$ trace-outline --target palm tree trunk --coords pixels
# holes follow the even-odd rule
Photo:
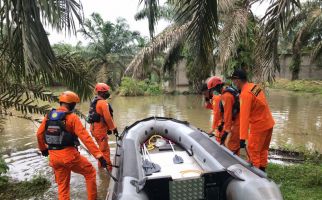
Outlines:
[[[301,56],[302,56],[300,52],[301,51],[293,51],[292,61],[291,66],[292,77],[291,78],[292,81],[297,80],[299,79],[299,75],[301,62]]]
[[[292,70],[292,75],[291,79],[292,81],[300,79],[299,78],[299,73],[300,69],[299,65],[295,67],[294,65],[294,68]]]
[[[169,72],[170,77],[169,84],[169,88],[172,90],[176,90],[176,85],[177,83],[176,78],[177,72],[176,67],[172,67],[172,68]]]

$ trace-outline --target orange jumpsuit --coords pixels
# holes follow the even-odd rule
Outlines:
[[[219,103],[220,103],[221,98],[220,96],[222,95],[213,95],[212,102],[213,116],[213,120],[212,129],[215,133],[216,139],[219,143],[220,142],[221,134],[217,129],[217,128],[221,123],[221,119]]]
[[[61,150],[49,150],[49,165],[53,168],[55,176],[56,183],[58,184],[58,190],[59,200],[70,200],[70,181],[71,171],[81,174],[85,177],[88,197],[89,200],[95,200],[97,197],[96,172],[95,168],[92,165],[85,157],[81,156],[77,149],[74,147],[67,147]],[[90,152],[93,155],[97,158],[102,157],[102,154],[97,147],[92,139],[89,134],[83,126],[77,115],[73,113],[66,115],[66,130],[70,133],[75,133],[78,137],[84,144]],[[48,149],[44,139],[45,129],[47,117],[45,117],[40,126],[37,132],[37,137],[39,149],[42,151]],[[69,111],[64,107],[60,107],[56,110],[65,112]]]
[[[268,152],[274,125],[275,123],[270,110],[263,90],[259,86],[252,83],[247,83],[243,86],[240,98],[240,140],[248,140],[248,147],[250,159],[254,166],[259,168],[262,167],[266,167],[268,163]]]
[[[95,122],[91,125],[90,129],[92,134],[94,137],[98,145],[100,150],[103,153],[104,159],[108,162],[106,163],[111,164],[110,155],[110,148],[108,142],[108,138],[107,131],[116,129],[116,127],[109,110],[108,104],[105,99],[100,99],[100,96],[97,102],[96,107],[96,111],[101,117],[101,121],[99,122]],[[109,165],[108,168],[111,172],[112,168],[110,165]],[[99,162],[98,161],[98,165],[99,169],[101,167]]]
[[[239,140],[240,135],[239,133],[240,125],[239,112],[235,117],[233,121],[233,106],[235,102],[235,98],[231,93],[227,92],[225,92],[225,93],[221,95],[221,99],[224,109],[224,114],[223,118],[224,124],[223,131],[227,132],[229,133],[227,137],[225,142],[225,146],[233,152],[238,154],[239,153],[240,143],[240,138]]]

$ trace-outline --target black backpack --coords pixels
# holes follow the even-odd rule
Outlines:
[[[101,118],[101,116],[97,113],[96,108],[97,103],[99,99],[96,96],[93,101],[90,103],[89,114],[88,112],[87,122],[89,123],[100,122]]]
[[[235,119],[237,115],[240,111],[240,105],[239,96],[239,92],[235,89],[231,87],[228,87],[224,89],[223,94],[227,92],[228,92],[234,96],[234,102],[232,112],[232,116],[233,120]],[[224,114],[224,106],[222,102],[223,101],[220,101],[220,105],[219,103],[221,113],[222,113],[223,116]]]
[[[53,150],[58,150],[62,149],[66,147],[72,146],[76,147],[80,144],[76,135],[72,133],[69,133],[66,129],[66,116],[72,112],[59,112],[54,109],[48,114],[45,129],[45,142],[48,146],[48,149]]]

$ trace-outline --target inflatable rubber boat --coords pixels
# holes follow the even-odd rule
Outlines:
[[[112,172],[114,180],[111,179],[106,199],[113,200],[206,200],[222,200],[279,200],[283,198],[278,187],[275,183],[268,179],[265,173],[253,167],[247,162],[232,153],[213,138],[208,136],[208,134],[192,126],[187,122],[177,120],[172,118],[152,117],[135,122],[130,126],[126,127],[117,143],[114,165],[116,165]]]

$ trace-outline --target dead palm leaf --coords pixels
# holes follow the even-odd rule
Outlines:
[[[200,62],[204,63],[204,64],[208,62],[208,56],[211,55],[215,47],[215,38],[218,32],[217,29],[218,18],[217,13],[217,1],[211,0],[182,0],[178,1],[172,1],[174,4],[177,13],[175,21],[179,24],[185,24],[188,22],[190,22],[187,28],[186,33],[186,41],[189,42],[189,46],[191,46],[191,49],[195,50],[195,54]]]
[[[300,0],[274,0],[267,10],[264,17],[261,20],[261,31],[255,55],[256,59],[256,69],[254,73],[258,81],[268,80],[270,82],[274,80],[275,76],[275,72],[280,70],[278,51],[278,43],[279,35],[281,31],[285,30],[287,22],[294,13],[296,8],[300,7]]]
[[[226,17],[224,21],[224,26],[220,33],[219,38],[219,48],[220,62],[224,68],[225,66],[226,68],[228,60],[237,53],[237,48],[241,39],[241,38],[245,37],[246,34],[249,15],[250,14],[248,10],[244,8],[239,8],[230,13],[226,16]],[[225,68],[224,71],[226,71]]]
[[[143,48],[134,58],[128,66],[125,72],[125,74],[129,74],[131,72],[133,77],[139,77],[143,73],[142,68],[143,70],[144,63],[151,59],[157,54],[164,51],[165,50],[170,46],[181,41],[184,36],[189,25],[189,23],[179,26],[174,25],[167,28],[161,33],[155,37],[155,38],[148,46]]]

